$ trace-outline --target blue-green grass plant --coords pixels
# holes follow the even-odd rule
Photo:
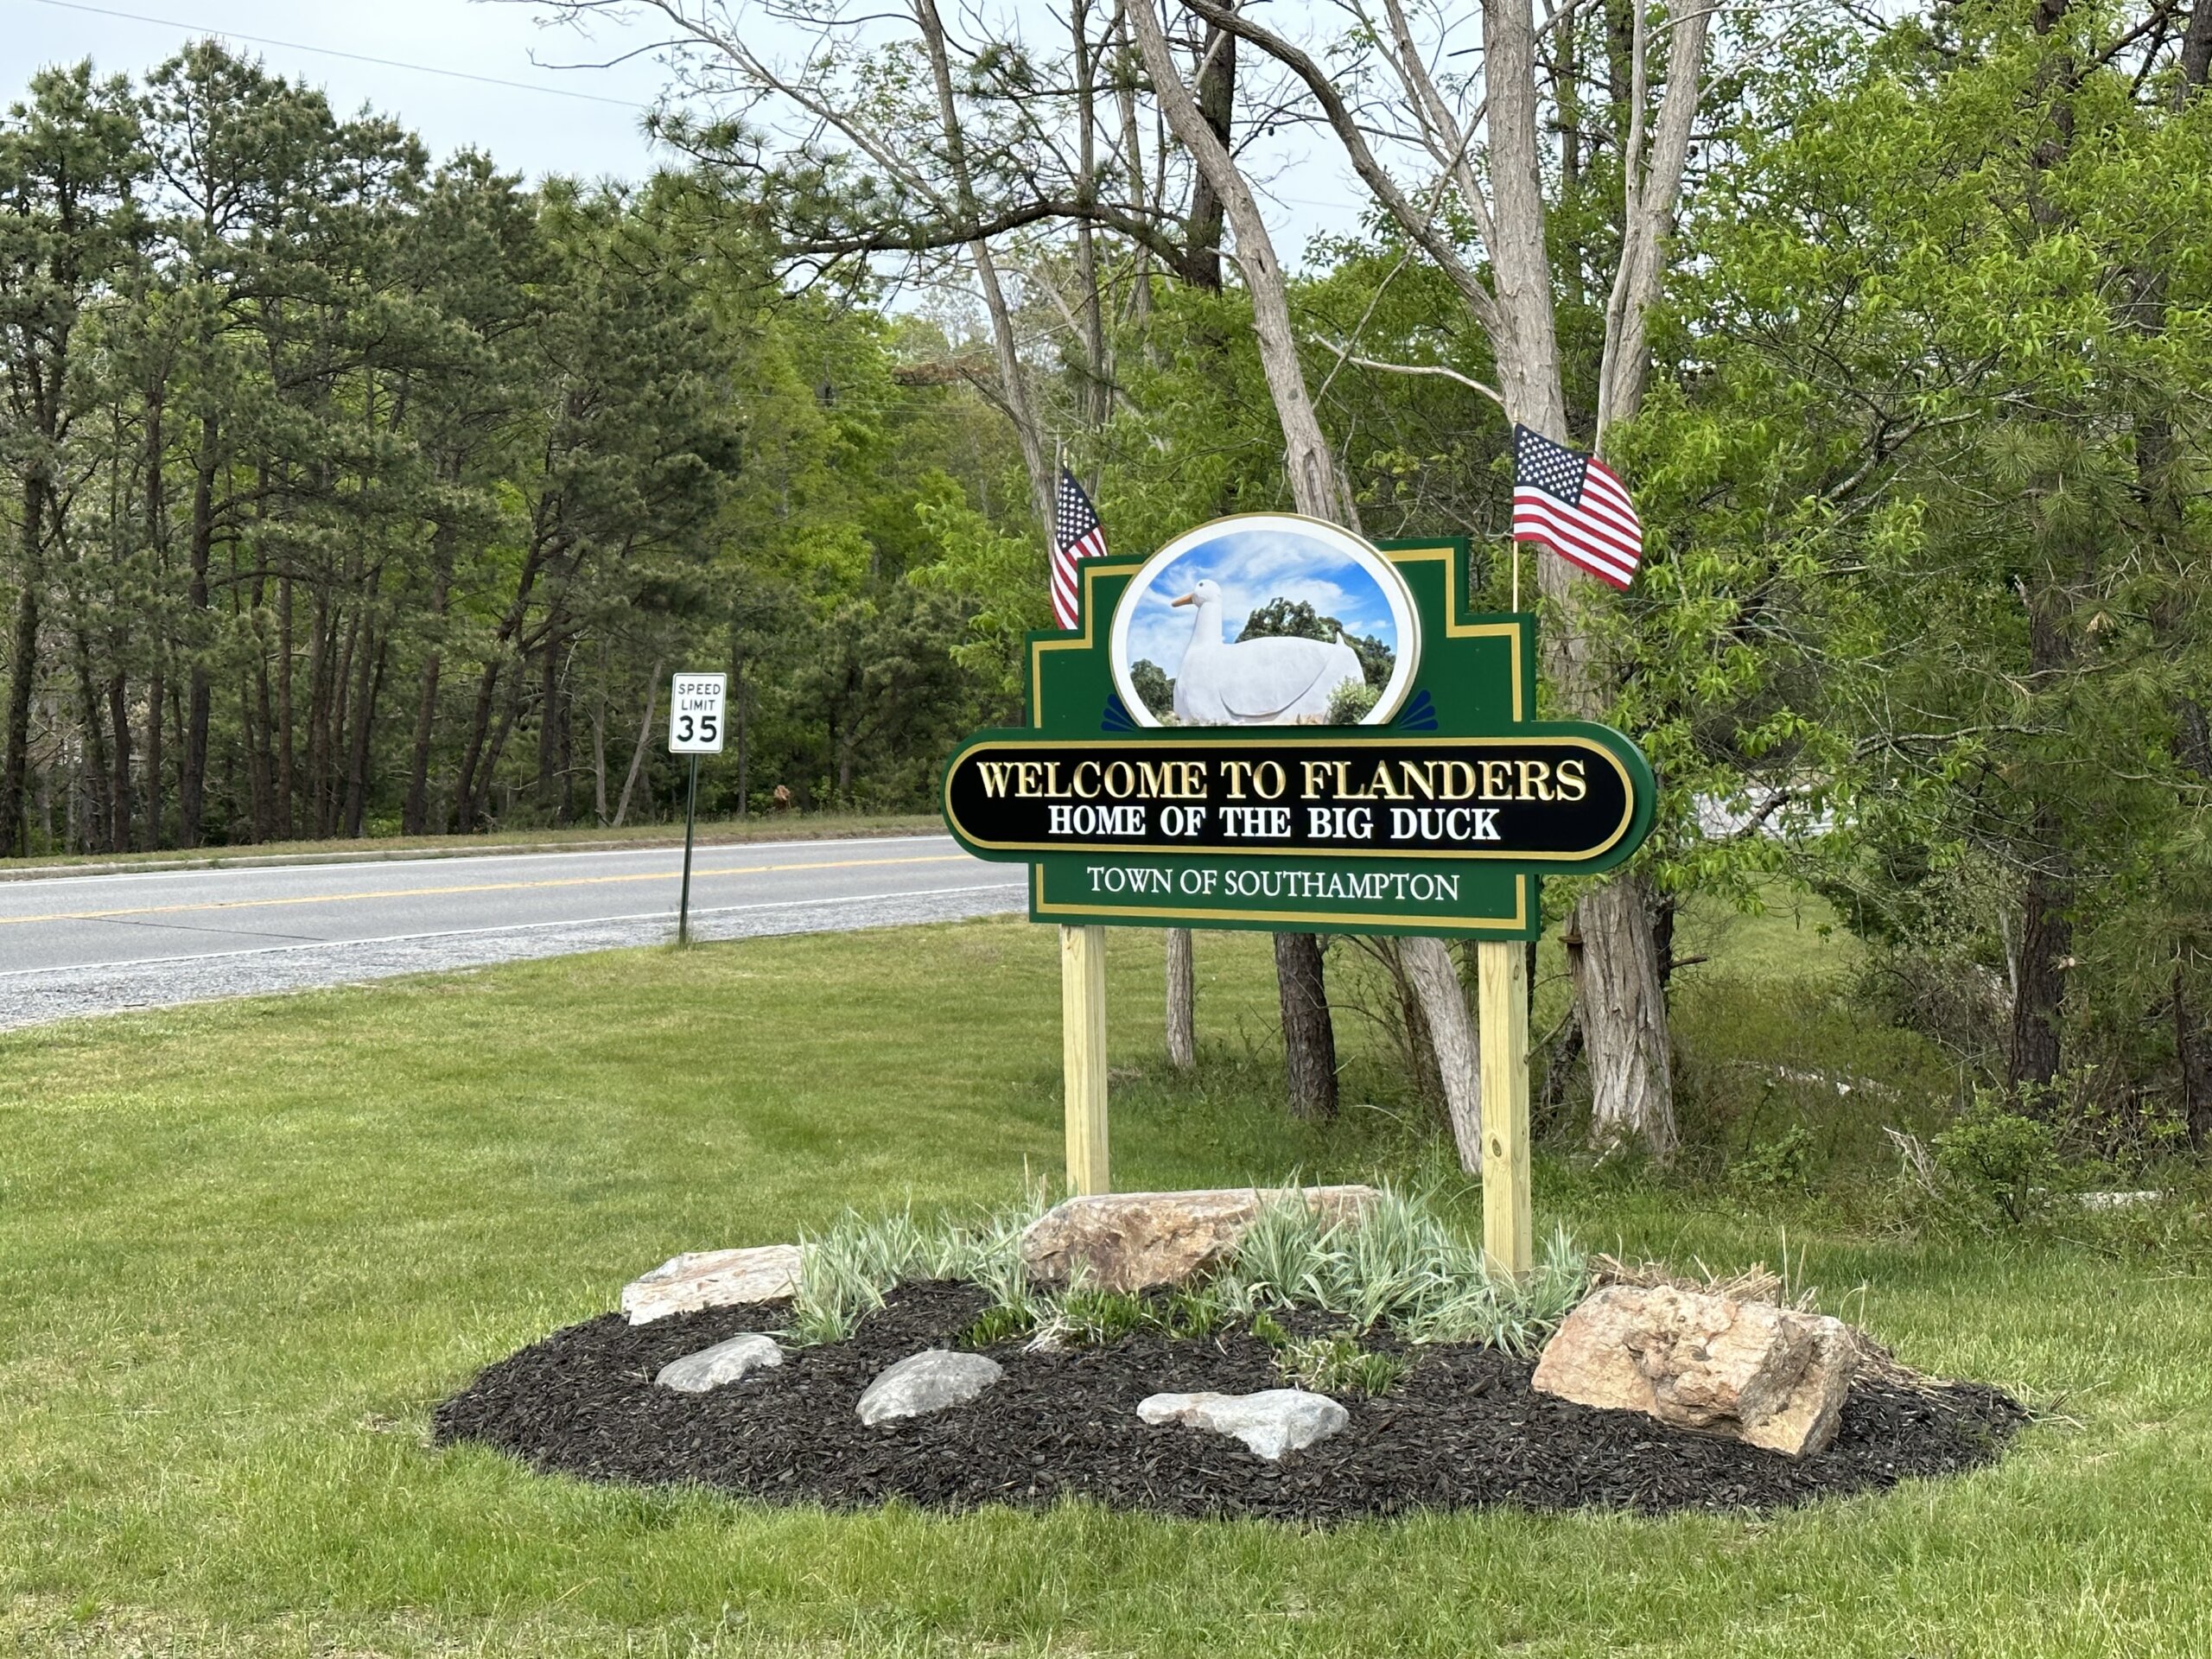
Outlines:
[[[1045,1192],[1040,1185],[1014,1202],[967,1217],[945,1215],[917,1220],[910,1204],[886,1216],[870,1218],[849,1209],[821,1235],[802,1235],[799,1281],[787,1334],[794,1344],[804,1345],[849,1339],[868,1314],[881,1309],[887,1295],[902,1282],[958,1279],[976,1283],[988,1294],[993,1309],[1004,1310],[1025,1328],[1038,1319],[1018,1247],[1022,1230],[1044,1211]]]
[[[1228,1310],[1246,1317],[1268,1308],[1308,1307],[1336,1315],[1358,1332],[1388,1325],[1411,1343],[1481,1342],[1526,1355],[1538,1345],[1588,1288],[1586,1263],[1562,1228],[1548,1238],[1533,1272],[1516,1280],[1491,1274],[1478,1244],[1450,1224],[1428,1198],[1388,1187],[1356,1223],[1331,1217],[1289,1195],[1264,1207],[1214,1284]]]

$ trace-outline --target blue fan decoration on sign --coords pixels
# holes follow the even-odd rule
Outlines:
[[[1123,732],[1137,730],[1137,727],[1118,694],[1109,694],[1103,712],[1101,721],[1101,729],[1109,732]]]
[[[1393,722],[1395,728],[1407,731],[1432,731],[1438,728],[1439,721],[1430,693],[1425,688],[1416,692]]]

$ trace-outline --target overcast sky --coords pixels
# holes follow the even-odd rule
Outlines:
[[[664,79],[660,66],[648,59],[603,70],[552,67],[609,54],[564,29],[541,28],[526,5],[470,3],[470,0],[111,0],[66,7],[48,0],[0,0],[0,85],[11,102],[40,66],[92,57],[100,70],[139,75],[192,39],[213,33],[263,58],[275,72],[323,87],[341,115],[370,103],[418,132],[436,156],[468,145],[486,149],[504,167],[537,179],[550,173],[636,179],[654,164],[639,122]],[[347,53],[525,84],[514,88],[327,54]],[[563,93],[589,93],[601,103]]]
[[[575,67],[651,43],[652,33],[601,23],[597,41],[542,23],[530,5],[463,0],[0,0],[0,104],[14,102],[37,67],[90,58],[105,72],[140,75],[198,35],[225,35],[240,52],[258,53],[273,72],[321,87],[343,116],[369,103],[421,134],[435,158],[471,145],[531,180],[556,172],[591,179],[645,177],[656,162],[639,123],[667,74],[651,55],[604,69]],[[1356,188],[1332,166],[1304,163],[1311,149],[1302,137],[1273,146],[1262,168],[1276,197],[1276,234],[1284,258],[1295,261],[1315,230],[1351,230]],[[430,68],[523,85],[493,86]]]
[[[468,0],[0,0],[0,106],[16,99],[39,67],[91,57],[101,72],[141,75],[192,39],[213,33],[262,58],[274,72],[323,88],[341,116],[370,104],[421,135],[435,159],[469,145],[486,150],[501,167],[535,180],[556,172],[588,179],[639,179],[656,164],[639,121],[668,77],[651,55],[606,68],[561,67],[604,60],[652,42],[643,25],[626,32],[602,21],[597,40],[540,23],[531,5]],[[1281,255],[1294,264],[1314,233],[1352,230],[1357,189],[1332,156],[1315,166],[1311,142],[1300,135],[1271,143],[1259,168],[1276,200],[1270,213]],[[522,86],[490,85],[429,70],[454,72]]]

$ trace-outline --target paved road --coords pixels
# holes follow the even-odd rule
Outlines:
[[[366,980],[394,975],[659,942],[673,937],[682,851],[656,849],[46,878],[0,883],[0,1029],[82,1014]],[[691,909],[695,935],[709,940],[963,918],[1021,908],[1021,870],[975,861],[942,836],[705,847],[695,855]]]

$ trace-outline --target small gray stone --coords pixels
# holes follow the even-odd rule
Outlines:
[[[1154,1395],[1140,1403],[1137,1414],[1149,1425],[1178,1422],[1236,1437],[1255,1454],[1271,1462],[1338,1433],[1349,1423],[1349,1412],[1339,1402],[1324,1395],[1293,1389],[1265,1390],[1241,1396],[1207,1393]]]
[[[1004,1375],[1001,1366],[983,1355],[933,1349],[909,1357],[880,1373],[863,1395],[856,1409],[862,1423],[873,1425],[893,1419],[919,1415],[970,1402]]]
[[[663,1367],[654,1378],[657,1385],[687,1393],[702,1393],[740,1380],[753,1371],[781,1365],[785,1355],[774,1339],[762,1334],[746,1333],[699,1351],[681,1357]]]

